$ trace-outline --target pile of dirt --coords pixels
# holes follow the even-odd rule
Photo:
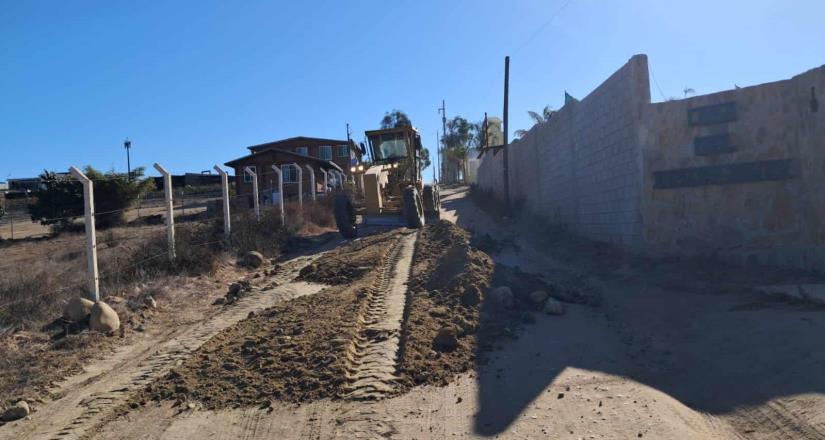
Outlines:
[[[185,362],[156,383],[150,385],[135,398],[135,403],[142,404],[149,400],[197,401],[209,409],[244,406],[265,405],[272,400],[297,402],[339,395],[345,382],[345,350],[354,333],[359,300],[356,289],[343,289],[330,288],[317,294],[298,298],[256,314],[217,335],[203,346]]]
[[[357,331],[358,314],[366,298],[365,288],[371,284],[377,271],[367,271],[360,279],[345,286],[330,287],[316,294],[300,297],[257,313],[218,334],[200,348],[181,365],[137,394],[129,404],[135,407],[150,401],[173,400],[180,402],[196,402],[208,409],[232,407],[267,406],[272,400],[300,402],[341,396],[347,383],[347,351]],[[393,232],[364,239],[330,253],[314,264],[315,270],[302,272],[301,279],[343,280],[352,269],[333,270],[335,264],[354,266],[380,264],[386,257],[397,234]]]
[[[422,384],[445,385],[457,374],[474,368],[480,315],[480,305],[493,276],[494,265],[489,256],[469,245],[470,233],[446,221],[441,221],[425,228],[418,239],[409,290],[407,312],[402,340],[399,369],[401,391]]]
[[[297,279],[304,281],[333,285],[341,285],[348,284],[361,279],[375,268],[396,238],[398,231],[380,234],[359,239],[323,257],[301,270]]]

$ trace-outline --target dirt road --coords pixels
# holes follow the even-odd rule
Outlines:
[[[444,190],[443,217],[496,241],[492,255],[496,262],[541,275],[549,284],[572,283],[599,292],[600,306],[567,304],[563,317],[535,313],[515,339],[495,342],[491,354],[478,357],[476,368],[443,387],[422,386],[402,395],[378,401],[319,400],[298,404],[272,402],[269,406],[210,411],[165,403],[147,405],[119,416],[115,411],[123,397],[180,362],[218,331],[244,318],[250,310],[320,290],[318,285],[288,281],[312,256],[291,261],[277,288],[263,288],[233,309],[193,328],[180,329],[162,339],[127,348],[60,386],[61,398],[41,406],[29,419],[0,427],[0,438],[213,439],[319,439],[390,438],[399,439],[488,438],[617,439],[640,438],[669,439],[825,439],[825,351],[821,342],[825,329],[825,310],[815,306],[767,298],[753,292],[752,285],[783,280],[788,274],[740,272],[733,268],[650,261],[618,254],[602,247],[562,240],[540,239],[530,223],[495,222],[470,200],[464,188]],[[398,323],[400,285],[379,289],[386,294],[376,301],[383,307],[361,331],[370,331],[370,325],[394,332]],[[387,374],[384,356],[395,342],[391,337],[380,344],[362,347],[367,355],[374,352],[374,365],[353,366],[353,375],[364,378],[372,391],[379,388],[369,381]],[[400,245],[392,274],[405,271],[396,264],[409,259],[409,244]]]

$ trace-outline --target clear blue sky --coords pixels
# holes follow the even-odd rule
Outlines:
[[[699,94],[782,79],[825,63],[825,1],[719,1],[603,0],[455,1],[293,1],[289,2],[163,1],[142,2],[1,0],[0,9],[0,178],[34,176],[43,169],[63,170],[72,165],[125,170],[124,137],[133,140],[132,163],[149,167],[157,160],[175,173],[204,170],[246,153],[245,146],[297,135],[344,138],[347,121],[359,140],[364,130],[376,128],[385,111],[395,108],[405,110],[424,135],[425,145],[434,150],[441,99],[446,99],[448,116],[460,115],[479,121],[485,112],[501,115],[503,55],[511,55],[511,130],[530,127],[526,110],[562,106],[564,89],[580,99],[634,54],[647,53],[655,78],[666,96],[679,97],[687,85]],[[658,89],[652,84],[653,100],[662,100]]]

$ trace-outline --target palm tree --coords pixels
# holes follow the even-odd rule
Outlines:
[[[544,123],[550,120],[555,112],[550,105],[547,105],[543,108],[542,113],[540,113],[533,111],[527,111],[528,114],[534,122],[534,125]],[[527,134],[527,132],[530,130],[520,129],[514,132],[516,139],[520,138]]]

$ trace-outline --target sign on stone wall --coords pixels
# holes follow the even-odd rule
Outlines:
[[[725,123],[737,120],[737,112],[736,103],[732,101],[725,103],[699,107],[688,109],[688,121],[690,126],[709,125]]]
[[[668,170],[654,172],[654,189],[666,189],[715,185],[737,184],[751,182],[788,180],[792,177],[790,159],[739,163]]]

